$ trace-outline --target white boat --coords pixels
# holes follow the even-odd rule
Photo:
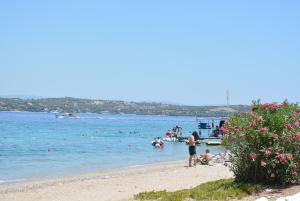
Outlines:
[[[223,143],[220,141],[209,141],[205,143],[208,145],[220,145]]]
[[[165,141],[168,142],[173,142],[178,141],[178,139],[174,137],[167,137],[162,139]]]
[[[58,113],[60,114],[55,114],[55,117],[59,119],[68,118],[77,118],[75,114],[73,113]]]

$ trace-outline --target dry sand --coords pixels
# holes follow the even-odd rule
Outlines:
[[[229,169],[221,164],[210,166],[204,166],[198,165],[195,167],[186,167],[188,161],[179,161],[168,163],[135,167],[96,173],[56,179],[51,179],[14,184],[0,186],[0,200],[3,201],[90,201],[127,200],[133,198],[134,195],[140,192],[156,190],[165,190],[172,191],[194,187],[202,183],[223,178],[229,178],[233,176]]]

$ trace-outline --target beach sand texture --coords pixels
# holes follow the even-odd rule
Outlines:
[[[0,200],[3,201],[97,201],[106,201],[125,200],[132,199],[134,194],[145,191],[160,190],[174,191],[193,187],[205,182],[225,178],[229,178],[233,176],[229,169],[221,164],[210,166],[204,166],[198,165],[195,167],[187,167],[188,161],[177,161],[167,163],[127,168],[76,176],[52,179],[7,185],[0,186]]]

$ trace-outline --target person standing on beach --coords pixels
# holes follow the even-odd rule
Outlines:
[[[195,136],[198,136],[198,134],[195,130],[189,137],[188,139],[189,145],[189,156],[190,154],[189,161],[189,167],[193,166],[192,165],[192,159],[196,157],[197,157],[196,152],[196,145],[195,147],[196,143]]]

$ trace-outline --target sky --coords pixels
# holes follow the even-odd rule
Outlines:
[[[63,0],[28,1],[14,0],[0,0],[0,96],[19,95],[45,97],[77,97],[94,99],[163,102],[190,105],[226,105],[226,90],[229,90],[229,104],[251,104],[252,100],[261,99],[262,102],[281,102],[287,99],[291,102],[299,102],[300,98],[299,88],[300,62],[300,1],[255,0],[251,1],[186,1],[166,0],[138,1]]]

